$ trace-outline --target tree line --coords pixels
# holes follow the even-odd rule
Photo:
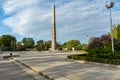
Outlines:
[[[35,42],[33,38],[23,38],[22,41],[18,42],[17,43],[16,37],[8,34],[9,35],[4,35],[0,36],[0,49],[3,51],[19,51],[30,50],[34,50],[32,49],[41,51],[46,50],[50,50],[51,46],[51,40],[46,41],[42,40],[38,40],[35,44]],[[72,50],[73,47],[75,50],[81,50],[86,48],[86,44],[81,44],[79,40],[70,40],[66,42],[62,44],[61,44],[57,42],[56,45],[57,50]]]
[[[9,35],[4,35],[0,36],[0,49],[4,51],[21,51],[29,49],[40,50],[38,51],[49,50],[51,47],[51,40],[46,41],[42,40],[39,40],[35,43],[34,39],[30,38],[23,38],[22,41],[18,42],[17,43],[16,37],[8,34]],[[61,44],[57,42],[56,45],[57,50],[72,50],[74,48],[76,50],[84,50],[88,49],[103,48],[107,50],[107,51],[112,49],[109,48],[111,48],[111,44],[110,33],[103,35],[100,37],[94,37],[90,38],[88,45],[86,44],[80,44],[82,43],[78,40],[67,40],[69,41],[62,43],[64,44]],[[116,25],[115,25],[112,31],[112,32],[114,39],[115,46],[115,50],[119,50],[120,48],[120,24]]]

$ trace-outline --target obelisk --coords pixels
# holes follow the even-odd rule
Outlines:
[[[53,3],[52,8],[52,37],[51,50],[54,51],[56,50],[56,28],[55,15],[55,5]]]

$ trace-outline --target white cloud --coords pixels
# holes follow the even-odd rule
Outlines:
[[[50,24],[49,23],[50,19],[51,18],[49,18],[51,14],[50,14],[49,10],[47,10],[39,9],[39,6],[37,5],[30,6],[33,2],[34,4],[33,0],[31,0],[28,4],[28,1],[24,3],[23,6],[24,6],[28,6],[22,9],[19,8],[21,8],[22,4],[23,3],[19,4],[19,1],[17,6],[17,2],[15,5],[16,5],[18,9],[16,13],[5,19],[4,19],[3,23],[7,25],[12,28],[14,33],[17,33],[23,36],[38,37],[42,38],[44,34],[45,35],[48,34],[50,32],[48,26],[49,28]],[[8,8],[4,8],[5,10],[5,14],[6,14],[10,13],[9,14],[16,11],[15,9],[17,8],[15,7],[13,9],[11,4],[11,9],[12,7],[11,11],[7,11]],[[48,33],[47,30],[44,28],[48,28],[48,32],[49,31]],[[4,6],[8,5],[9,4],[4,4]],[[16,2],[18,1],[16,0],[13,1]],[[9,3],[9,1],[6,2]],[[26,3],[26,5],[24,4]],[[46,21],[46,25],[45,23]],[[29,6],[31,7],[28,7]],[[19,10],[20,9],[20,12]]]
[[[3,23],[11,27],[14,33],[17,33],[23,36],[37,37],[37,39],[50,39],[51,35],[51,4],[54,3],[56,4],[56,14],[57,32],[57,37],[58,41],[66,41],[70,39],[78,39],[82,41],[80,42],[86,42],[87,40],[86,35],[93,36],[99,36],[103,34],[108,32],[110,28],[109,25],[109,9],[108,11],[105,7],[105,4],[109,2],[109,0],[95,0],[91,1],[87,0],[72,0],[67,2],[63,1],[58,1],[52,2],[48,0],[26,0],[23,2],[20,1],[22,0],[7,0],[2,6],[5,13],[5,15],[12,15],[4,19]],[[113,11],[113,23],[118,24],[120,19],[120,11],[118,7],[118,4],[120,4],[120,2],[117,2]]]
[[[21,9],[23,9],[27,7],[30,7],[34,5],[40,1],[38,0],[24,0],[26,1],[18,0],[6,0],[3,4],[3,8],[5,13],[8,14],[18,11]]]
[[[67,5],[68,4],[65,4],[65,8],[64,6],[60,8],[60,9],[62,13],[62,9],[64,9],[62,14],[61,12],[61,14],[59,13],[58,16],[61,16],[57,18],[59,22],[63,22],[62,23],[58,23],[59,29],[58,28],[59,33],[58,34],[63,36],[61,37],[63,40],[63,37],[67,37],[67,41],[68,40],[72,38],[76,38],[79,39],[83,42],[85,41],[86,43],[86,35],[93,36],[99,36],[106,33],[110,30],[109,23],[109,9],[108,11],[105,7],[105,5],[108,1],[109,0],[103,1],[97,0],[93,2],[89,3],[85,1],[88,1],[86,0],[80,2],[76,1],[75,1]],[[120,10],[118,11],[113,11],[113,24],[117,24],[120,23],[120,16],[119,18],[120,14],[119,15],[120,11]],[[77,33],[79,34],[74,34]],[[59,11],[59,9],[57,10]],[[81,4],[83,5],[80,5]],[[116,5],[115,6],[116,8]],[[64,17],[61,17],[62,16]]]

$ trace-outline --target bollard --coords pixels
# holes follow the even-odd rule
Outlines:
[[[10,56],[12,56],[12,53],[10,53]]]

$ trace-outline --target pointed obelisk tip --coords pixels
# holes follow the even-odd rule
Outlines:
[[[52,7],[55,7],[55,4],[52,4]]]

